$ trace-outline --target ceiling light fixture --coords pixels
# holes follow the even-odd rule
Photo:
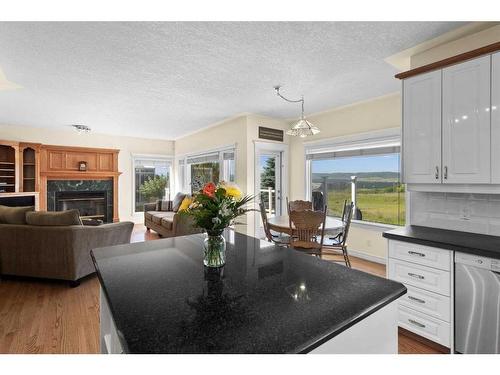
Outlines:
[[[76,125],[71,125],[78,133],[79,135],[83,133],[89,133],[91,130],[91,128],[85,125],[84,125],[74,124]]]
[[[298,122],[293,125],[290,130],[287,131],[286,134],[292,136],[298,136],[302,138],[320,133],[319,129],[305,118],[304,113],[304,100],[303,96],[298,100],[291,100],[286,98],[280,94],[279,89],[280,91],[280,86],[275,86],[274,88],[278,96],[284,100],[291,103],[301,103],[301,117]]]

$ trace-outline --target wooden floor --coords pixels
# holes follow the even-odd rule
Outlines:
[[[0,280],[0,353],[99,353],[99,282],[95,275],[82,280],[81,285],[76,288],[71,288],[65,283],[61,282],[6,278]],[[399,334],[399,354],[423,354],[441,353],[440,349],[428,342],[401,330]],[[358,269],[385,277],[385,266],[351,256],[352,267]],[[160,238],[154,232],[148,233],[142,225],[136,225],[131,241],[138,242]],[[335,256],[325,255],[324,259],[332,260],[340,258]]]

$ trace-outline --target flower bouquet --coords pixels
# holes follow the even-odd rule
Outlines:
[[[222,234],[225,228],[235,223],[235,219],[251,210],[244,206],[254,198],[251,196],[244,196],[239,188],[234,184],[222,182],[217,185],[211,182],[204,185],[202,190],[194,195],[188,208],[185,212],[193,218],[194,225],[202,229],[207,233],[207,237],[204,242],[204,265],[210,267],[222,267],[225,263],[225,240]]]

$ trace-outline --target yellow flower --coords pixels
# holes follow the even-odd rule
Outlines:
[[[222,185],[222,187],[225,191],[227,196],[232,197],[236,199],[239,199],[242,195],[242,193],[238,186],[234,184],[226,184]]]

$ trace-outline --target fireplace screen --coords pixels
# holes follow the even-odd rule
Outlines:
[[[73,209],[78,209],[82,219],[98,219],[106,221],[107,215],[107,210],[106,191],[64,191],[60,192],[56,192],[56,211],[63,211]]]

